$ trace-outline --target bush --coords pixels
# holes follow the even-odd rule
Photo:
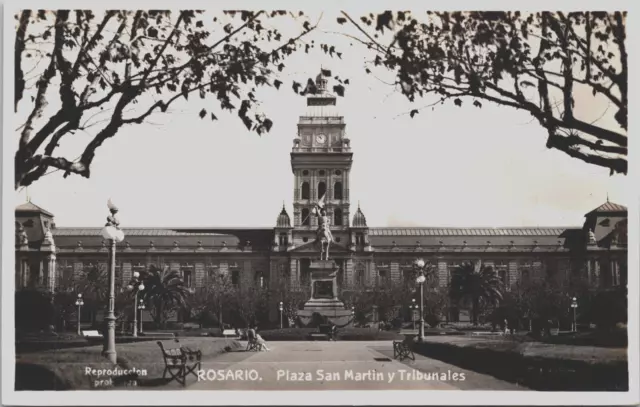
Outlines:
[[[33,289],[25,289],[15,292],[15,317],[16,329],[30,332],[48,329],[52,323],[53,319],[54,311],[53,299],[50,293]]]
[[[204,329],[205,328],[209,328],[216,327],[219,325],[219,321],[216,315],[210,311],[203,311],[199,316],[198,321]]]
[[[396,332],[386,331],[380,331],[376,328],[345,328],[337,330],[337,340],[356,341],[391,340],[400,340],[405,337]],[[306,341],[310,340],[310,334],[319,331],[315,328],[286,328],[284,329],[264,330],[257,332],[267,341]]]

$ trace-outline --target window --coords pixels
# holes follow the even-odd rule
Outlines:
[[[380,284],[384,284],[388,281],[388,277],[387,270],[385,269],[378,269],[378,283]]]
[[[310,199],[310,190],[309,183],[305,181],[305,182],[302,183],[301,190],[301,199]]]
[[[266,287],[264,274],[263,273],[262,271],[256,271],[255,274],[254,278],[254,282],[258,288],[264,288]]]
[[[187,288],[192,288],[193,283],[192,276],[192,270],[189,268],[185,269],[183,269],[182,274],[184,285]]]
[[[212,283],[214,282],[218,274],[219,269],[216,267],[210,267],[207,271],[207,277],[209,282]]]
[[[286,233],[281,233],[279,236],[279,245],[282,246],[287,246],[288,244],[288,237]]]
[[[341,238],[339,237],[335,237],[335,240],[338,244],[341,240]]]
[[[308,237],[303,237],[303,239],[302,239],[304,243],[308,242],[309,238],[308,240]]]
[[[334,225],[337,226],[342,226],[343,222],[343,214],[342,209],[338,208],[336,208],[334,212]]]
[[[334,185],[334,199],[338,199],[339,200],[343,199],[342,183],[340,182],[336,182]]]
[[[406,282],[413,282],[414,272],[415,271],[411,268],[403,268],[402,271],[403,281]]]
[[[310,212],[308,208],[303,208],[301,212],[302,221],[302,225],[309,226],[310,224]]]
[[[598,224],[604,227],[609,227],[610,225],[610,219],[605,219]]]
[[[322,198],[326,193],[326,184],[323,182],[319,182],[318,185],[318,198]]]
[[[310,259],[306,258],[300,260],[300,283],[303,284],[309,284],[310,280],[311,271],[310,270]]]
[[[501,281],[505,286],[508,286],[508,263],[504,261],[496,261],[494,264],[494,269]]]
[[[508,275],[506,270],[502,269],[501,269],[499,270],[498,271],[498,275],[502,283],[506,286],[508,283]]]
[[[363,233],[356,233],[355,240],[356,245],[363,245],[364,243],[364,237]]]
[[[359,262],[356,266],[355,271],[355,279],[354,279],[356,284],[361,286],[365,284],[365,268],[364,264],[360,263]]]
[[[279,271],[280,279],[286,282],[287,281],[288,281],[290,276],[288,271],[287,264],[283,263],[282,262],[279,266]]]

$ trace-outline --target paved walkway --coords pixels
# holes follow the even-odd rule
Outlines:
[[[416,354],[416,361],[399,362],[394,359],[391,341],[377,342],[345,341],[341,342],[269,342],[270,352],[235,352],[225,353],[213,360],[203,363],[202,379],[197,382],[191,376],[189,389],[196,390],[402,390],[438,390],[527,390],[522,387],[422,356]]]

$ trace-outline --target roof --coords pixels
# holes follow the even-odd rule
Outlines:
[[[186,236],[201,235],[224,236],[224,234],[208,232],[207,230],[200,232],[196,231],[189,233],[178,231],[174,229],[164,228],[122,228],[126,236]],[[52,229],[53,236],[101,236],[101,232],[102,228],[66,227]]]
[[[574,227],[565,228],[559,227],[512,227],[490,228],[451,228],[423,227],[407,227],[403,228],[393,227],[371,227],[369,230],[369,236],[558,236],[564,233],[568,229],[581,229]]]
[[[36,205],[29,201],[27,202],[17,206],[15,209],[16,212],[30,212],[41,213],[50,217],[54,217],[54,215],[46,210]]]
[[[627,208],[628,207],[608,201],[598,207],[587,214],[588,215],[599,213],[612,213],[627,212]]]

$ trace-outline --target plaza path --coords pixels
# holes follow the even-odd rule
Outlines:
[[[394,360],[391,341],[378,342],[344,341],[340,342],[269,342],[270,352],[232,352],[223,354],[213,360],[203,363],[204,380],[197,381],[191,376],[189,389],[196,390],[398,390],[404,389],[423,390],[431,389],[452,390],[527,390],[522,387],[485,375],[473,372],[416,354],[416,360],[403,362]],[[426,374],[432,374],[431,378],[425,378]]]

